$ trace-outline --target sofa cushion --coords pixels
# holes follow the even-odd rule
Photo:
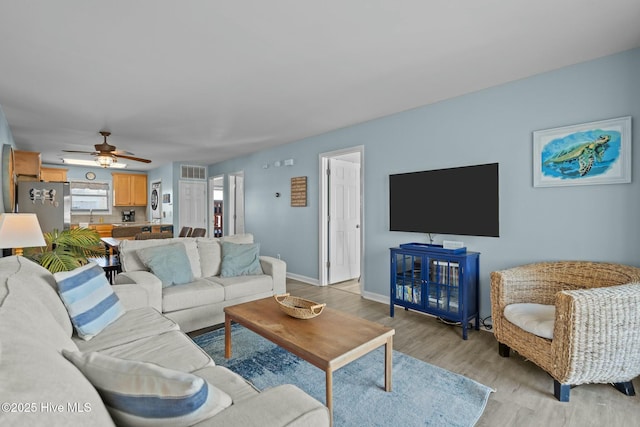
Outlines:
[[[119,245],[119,254],[122,270],[126,272],[131,271],[148,271],[148,269],[140,259],[137,253],[138,250],[144,248],[179,243],[184,245],[185,247],[194,278],[202,277],[198,251],[196,241],[196,239],[186,238],[179,238],[164,239],[140,240],[122,240]]]
[[[254,243],[254,238],[252,234],[250,233],[246,233],[244,234],[238,234],[227,236],[221,237],[220,240],[222,242],[230,242],[238,244],[249,244]]]
[[[93,262],[87,264],[72,271],[59,272],[54,274],[57,283],[60,296],[67,310],[78,335],[88,341],[125,313],[124,308],[116,294],[112,290],[102,268]]]
[[[29,302],[23,301],[24,307],[17,307],[23,311],[25,306],[32,307],[31,313],[36,316],[48,313],[52,318],[38,322],[42,329],[60,327],[63,335],[69,338],[73,332],[73,327],[68,313],[57,292],[58,286],[50,271],[27,258],[15,256],[0,258],[0,306],[10,286],[14,288],[13,292],[15,297],[23,298],[15,293],[19,290],[25,292],[24,297],[29,298]],[[37,300],[38,307],[33,307]]]
[[[256,275],[254,276],[220,277],[207,278],[210,280],[223,286],[225,294],[225,300],[229,301],[230,300],[254,295],[265,292],[271,292],[273,289],[273,281],[270,275]]]
[[[190,283],[177,286],[168,287],[163,289],[163,298],[162,302],[163,308],[163,312],[168,312],[221,302],[225,300],[225,290],[220,284],[204,279],[198,279]]]
[[[26,408],[21,412],[0,412],[0,426],[114,426],[113,422],[96,390],[80,372],[62,356],[59,350],[34,337],[33,334],[23,334],[23,331],[16,331],[12,324],[6,324],[0,320],[0,363],[0,401],[16,403],[29,408],[30,412],[26,414]],[[62,411],[53,412],[53,408],[62,407]]]
[[[504,312],[505,318],[515,325],[528,332],[541,337],[549,339],[553,339],[553,333],[555,318],[555,306],[531,303],[520,303],[516,304],[510,304],[505,307]]]
[[[147,307],[128,311],[123,316],[107,327],[99,334],[89,341],[84,341],[74,336],[74,341],[81,351],[97,351],[136,341],[143,338],[152,337],[173,330],[179,330],[179,326],[174,322],[164,316],[152,308]]]
[[[225,367],[217,366],[203,368],[192,373],[203,378],[223,391],[227,393],[235,404],[239,402],[256,396],[260,393],[253,385],[238,374]]]
[[[220,268],[222,256],[221,249],[221,244],[218,238],[205,238],[201,237],[196,239],[199,254],[202,274],[202,277],[216,276],[220,274]]]
[[[64,351],[64,356],[68,359],[85,375],[98,391],[117,424],[148,426],[189,426],[212,416],[231,405],[232,401],[228,395],[202,378],[192,374],[166,368],[151,363],[122,359],[95,352],[84,353]]]
[[[140,259],[151,271],[155,275],[162,281],[163,287],[188,283],[193,280],[193,275],[184,244],[180,243],[171,244],[139,249],[137,253]]]
[[[259,257],[259,243],[247,244],[240,244],[224,241],[222,243],[222,259],[220,277],[229,277],[251,275],[263,274]]]
[[[210,366],[214,366],[215,364],[208,354],[195,344],[181,331],[170,331],[155,336],[144,338],[128,343],[102,350],[100,350],[100,353],[128,360],[135,360],[154,363],[165,368],[174,369],[185,372],[190,372]]]

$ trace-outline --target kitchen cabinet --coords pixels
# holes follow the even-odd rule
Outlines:
[[[142,174],[112,173],[113,183],[113,206],[147,206],[147,176]]]
[[[41,158],[41,154],[38,152],[31,152],[18,150],[14,150],[14,169],[16,176],[27,176],[40,181]]]
[[[67,182],[67,173],[68,169],[59,168],[55,168],[41,167],[40,172],[40,180],[47,182]]]
[[[92,224],[88,227],[95,230],[99,233],[100,237],[112,237],[113,224]]]

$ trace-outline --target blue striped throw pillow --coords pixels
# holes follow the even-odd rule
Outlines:
[[[118,318],[123,315],[125,311],[123,306],[109,284],[102,268],[95,263],[91,262],[72,271],[55,273],[54,277],[58,286],[58,291],[79,337],[89,340]]]
[[[229,395],[209,383],[199,376],[166,368],[153,363],[122,359],[95,352],[83,353],[63,350],[63,355],[75,365],[96,388],[117,425],[140,426],[188,426],[209,418],[232,404],[232,400]]]

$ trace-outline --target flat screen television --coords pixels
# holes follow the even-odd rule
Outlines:
[[[389,182],[390,231],[397,231],[460,235],[499,237],[499,172],[498,163],[486,164],[390,175]]]

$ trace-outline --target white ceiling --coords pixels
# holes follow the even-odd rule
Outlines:
[[[98,130],[111,130],[110,144],[154,161],[148,166],[129,161],[131,169],[151,169],[173,161],[210,164],[269,147],[274,146],[569,65],[640,46],[640,0],[322,0],[183,0],[58,0],[6,1],[0,2],[0,101],[19,149],[41,152],[45,163],[60,163],[61,150],[93,150],[93,145],[102,142]]]

